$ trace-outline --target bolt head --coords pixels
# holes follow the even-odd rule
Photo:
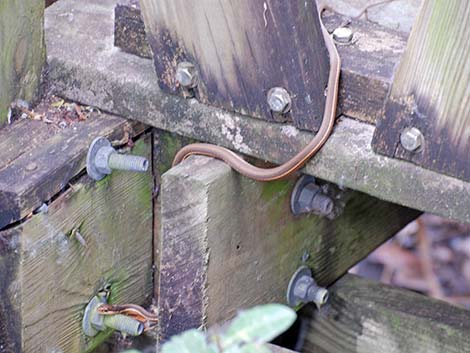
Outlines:
[[[409,127],[405,129],[401,132],[400,138],[400,142],[404,149],[411,152],[417,151],[419,148],[423,146],[424,142],[424,137],[420,130],[414,127]]]
[[[292,276],[288,285],[286,298],[289,306],[295,307],[303,303],[308,289],[305,285],[306,284],[305,278],[312,278],[312,273],[310,269],[306,266],[301,266]],[[303,288],[305,294],[301,293]]]
[[[292,102],[291,96],[287,90],[281,87],[274,87],[269,90],[267,97],[267,102],[271,110],[276,113],[284,114],[290,111]]]
[[[198,83],[198,76],[196,68],[192,63],[186,62],[182,62],[177,65],[175,78],[178,83],[183,87],[188,89],[195,88]]]
[[[334,30],[333,35],[333,39],[337,42],[341,44],[346,44],[351,42],[353,38],[353,32],[350,28],[346,27],[339,27]]]
[[[97,137],[91,144],[88,151],[86,160],[86,164],[87,174],[93,179],[98,181],[102,179],[111,172],[107,165],[110,153],[114,152],[114,151],[109,140],[104,137]]]
[[[97,335],[99,331],[105,330],[104,321],[104,317],[98,313],[97,308],[101,305],[106,303],[106,297],[94,296],[85,309],[84,314],[82,321],[82,328],[85,335],[89,337],[93,337]]]

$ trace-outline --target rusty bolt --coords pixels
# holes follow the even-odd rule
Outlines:
[[[275,87],[268,90],[267,101],[269,106],[272,111],[280,114],[284,114],[290,111],[292,102],[291,96],[287,90],[281,87]]]
[[[403,130],[400,136],[400,142],[404,149],[408,151],[413,152],[419,149],[424,143],[424,137],[420,130],[414,127],[408,127]]]
[[[347,44],[351,42],[353,38],[353,32],[350,28],[346,27],[337,27],[333,32],[333,39],[338,43],[343,44]]]
[[[183,87],[187,89],[191,89],[196,87],[198,83],[198,74],[196,68],[192,63],[188,62],[182,62],[177,65],[175,78],[178,83]]]

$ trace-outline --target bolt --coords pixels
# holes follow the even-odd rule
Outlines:
[[[85,309],[85,310],[82,322],[82,328],[86,336],[93,337],[97,335],[99,331],[103,331],[109,328],[117,330],[124,334],[135,336],[141,335],[144,330],[144,325],[140,322],[128,316],[122,315],[110,315],[108,316],[100,314],[97,309],[102,305],[107,303],[107,299],[105,295],[98,295],[93,297]]]
[[[319,308],[327,302],[329,294],[327,289],[317,285],[313,277],[309,268],[305,266],[301,266],[293,275],[289,283],[287,291],[287,301],[290,306],[295,307],[301,304],[312,302]]]
[[[196,68],[192,63],[186,62],[182,62],[177,65],[175,78],[178,83],[183,87],[187,89],[195,88],[198,84],[198,74]]]
[[[312,176],[304,175],[297,182],[291,195],[291,210],[294,215],[298,215],[308,213],[314,213],[323,216],[327,216],[334,210],[334,202],[328,195],[324,194],[321,188],[316,184],[315,180]]]
[[[400,142],[404,149],[408,151],[413,152],[419,149],[424,143],[424,137],[420,130],[414,127],[408,127],[403,130],[400,136]]]
[[[98,137],[91,143],[87,156],[87,172],[90,177],[95,180],[100,180],[112,172],[113,169],[137,172],[145,172],[148,170],[149,164],[148,160],[144,157],[120,154],[112,147],[110,141],[103,137]]]
[[[283,114],[289,112],[291,108],[292,100],[290,95],[287,90],[281,87],[274,87],[269,90],[267,97],[267,102],[271,110],[276,113]]]
[[[104,317],[104,325],[109,328],[111,328],[126,334],[133,336],[138,336],[143,333],[144,329],[144,325],[140,322],[128,316],[124,315],[116,314],[118,315],[110,315]]]
[[[353,38],[353,32],[350,28],[346,27],[337,27],[333,32],[333,39],[337,42],[341,44],[347,44],[351,42]]]
[[[37,163],[33,162],[32,162],[28,164],[27,164],[25,168],[28,171],[32,171],[36,170],[38,166]]]

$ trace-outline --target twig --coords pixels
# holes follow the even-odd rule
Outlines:
[[[356,16],[352,17],[352,19],[357,19],[361,17],[363,15],[365,15],[367,21],[369,21],[368,16],[368,11],[370,8],[385,4],[390,3],[397,0],[382,0],[375,3],[369,4],[367,5],[363,8],[361,10]]]

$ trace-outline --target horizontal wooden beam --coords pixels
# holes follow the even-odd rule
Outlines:
[[[24,218],[43,203],[49,200],[66,187],[69,181],[85,169],[86,153],[91,142],[96,136],[106,136],[116,144],[125,144],[128,138],[140,133],[145,129],[143,125],[110,115],[102,114],[100,116],[77,123],[64,129],[56,129],[42,121],[21,120],[0,130],[0,229]]]
[[[46,29],[51,79],[60,94],[152,125],[178,134],[221,145],[254,157],[276,163],[284,161],[302,148],[314,136],[292,126],[272,123],[208,107],[197,102],[162,93],[156,83],[156,78],[151,61],[123,53],[112,48],[113,28],[113,4],[108,0],[101,2],[91,12],[69,0],[63,0],[46,11]],[[316,157],[306,165],[305,172],[346,187],[358,190],[382,199],[470,223],[470,184],[465,182],[417,167],[409,163],[376,155],[370,148],[374,129],[371,125],[340,117],[330,139]],[[73,8],[76,20],[73,27],[60,13]],[[380,40],[380,31],[377,39],[372,42],[374,55],[379,56],[381,43],[385,43],[389,40]],[[399,55],[402,41],[396,39],[391,43],[398,43],[395,55]]]
[[[330,290],[329,303],[318,312],[312,308],[305,308],[302,313],[304,320],[309,321],[307,332],[304,332],[306,341],[303,351],[310,353],[378,353],[433,352],[459,353],[470,352],[470,312],[441,301],[435,300],[413,292],[380,284],[351,275],[347,275],[340,279]]]
[[[303,264],[311,267],[318,282],[322,285],[329,285],[367,254],[417,216],[418,212],[379,200],[357,192],[336,195],[336,206],[346,205],[340,215],[332,221],[312,214],[298,217],[293,216],[290,207],[290,198],[296,179],[265,183],[258,182],[242,177],[222,162],[204,157],[193,157],[163,175],[161,190],[161,227],[157,246],[159,275],[157,292],[158,296],[160,336],[165,339],[186,329],[203,325],[209,326],[226,320],[233,316],[237,310],[268,302],[285,302],[287,286],[292,275]]]

